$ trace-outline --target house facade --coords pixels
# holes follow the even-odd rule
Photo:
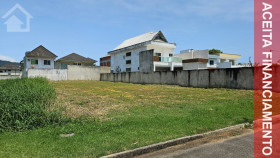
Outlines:
[[[141,71],[141,66],[145,60],[141,60],[140,57],[141,53],[146,51],[153,52],[153,55],[149,55],[149,59],[146,60],[151,60],[154,62],[149,66],[154,68],[150,71],[159,71],[164,70],[173,71],[175,66],[182,66],[182,63],[180,63],[180,58],[173,57],[174,51],[176,44],[172,43],[168,43],[168,42],[160,30],[157,32],[151,32],[140,35],[127,40],[122,43],[113,50],[107,53],[111,56],[111,73],[132,72],[136,72]]]
[[[24,77],[27,76],[28,69],[54,69],[54,61],[57,57],[57,56],[43,46],[41,44],[40,46],[29,52],[26,52],[23,61],[24,68],[23,71],[23,75]]]
[[[55,62],[55,68],[58,69],[67,69],[68,64],[69,65],[86,66],[94,66],[94,65],[97,61],[93,59],[84,57],[80,55],[75,53],[72,53],[68,55],[59,59]]]
[[[183,70],[189,70],[206,69],[225,68],[234,68],[241,67],[237,64],[237,60],[241,57],[241,55],[235,54],[222,53],[212,54],[209,53],[209,50],[196,50],[191,49],[187,50],[184,50],[179,53],[181,54],[177,54],[174,56],[179,57],[183,58],[182,59],[183,66]]]

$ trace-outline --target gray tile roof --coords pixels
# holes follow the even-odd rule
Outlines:
[[[35,57],[50,58],[56,58],[57,56],[43,46],[41,45],[39,46],[30,52],[26,52],[26,57]]]
[[[86,58],[82,56],[75,53],[71,53],[73,54],[70,54],[57,60],[58,61],[67,61],[82,62],[91,62],[96,63],[97,61],[93,59],[89,58]]]

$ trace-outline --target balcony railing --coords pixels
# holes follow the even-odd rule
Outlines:
[[[159,62],[171,62],[182,63],[182,58],[178,57],[164,57],[154,56],[154,61]]]

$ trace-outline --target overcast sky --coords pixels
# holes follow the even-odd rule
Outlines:
[[[241,54],[240,62],[248,63],[249,56],[253,57],[253,51],[254,23],[253,18],[254,4],[253,0],[49,0],[45,1],[33,0],[13,0],[3,1],[0,1],[0,59],[14,61],[18,61],[22,60],[26,51],[30,51],[39,45],[43,45],[58,56],[59,58],[74,52],[84,56],[97,60],[119,45],[123,40],[148,32],[161,30],[169,42],[178,44],[175,50],[175,54],[185,49],[210,49],[214,48],[222,50],[226,53]],[[9,9],[13,7],[17,2],[32,15],[31,24],[31,31],[27,33],[7,33],[5,24],[6,19],[1,18]],[[14,12],[23,22],[26,18],[18,11]]]

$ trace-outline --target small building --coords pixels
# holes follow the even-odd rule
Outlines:
[[[7,64],[0,67],[0,75],[5,76],[3,75],[8,76],[20,76],[21,72],[20,70],[20,66],[18,65]]]
[[[55,68],[58,69],[67,69],[67,65],[71,65],[84,66],[94,66],[97,61],[93,59],[84,57],[80,55],[75,53],[72,53],[68,55],[59,59],[55,62]]]
[[[142,72],[163,71],[173,71],[177,67],[182,67],[182,62],[181,58],[173,57],[174,51],[176,47],[176,43],[169,43],[161,31],[155,32],[150,32],[128,39],[123,42],[113,50],[107,53],[111,56],[111,73],[130,72],[138,72],[138,71]]]
[[[111,56],[110,55],[106,55],[105,57],[100,58],[100,66],[105,66],[110,67],[111,65]]]
[[[33,50],[25,53],[25,56],[23,61],[24,65],[23,74],[24,77],[27,76],[28,69],[54,69],[54,61],[57,57],[56,55],[44,47],[44,46],[41,45],[39,46]]]

